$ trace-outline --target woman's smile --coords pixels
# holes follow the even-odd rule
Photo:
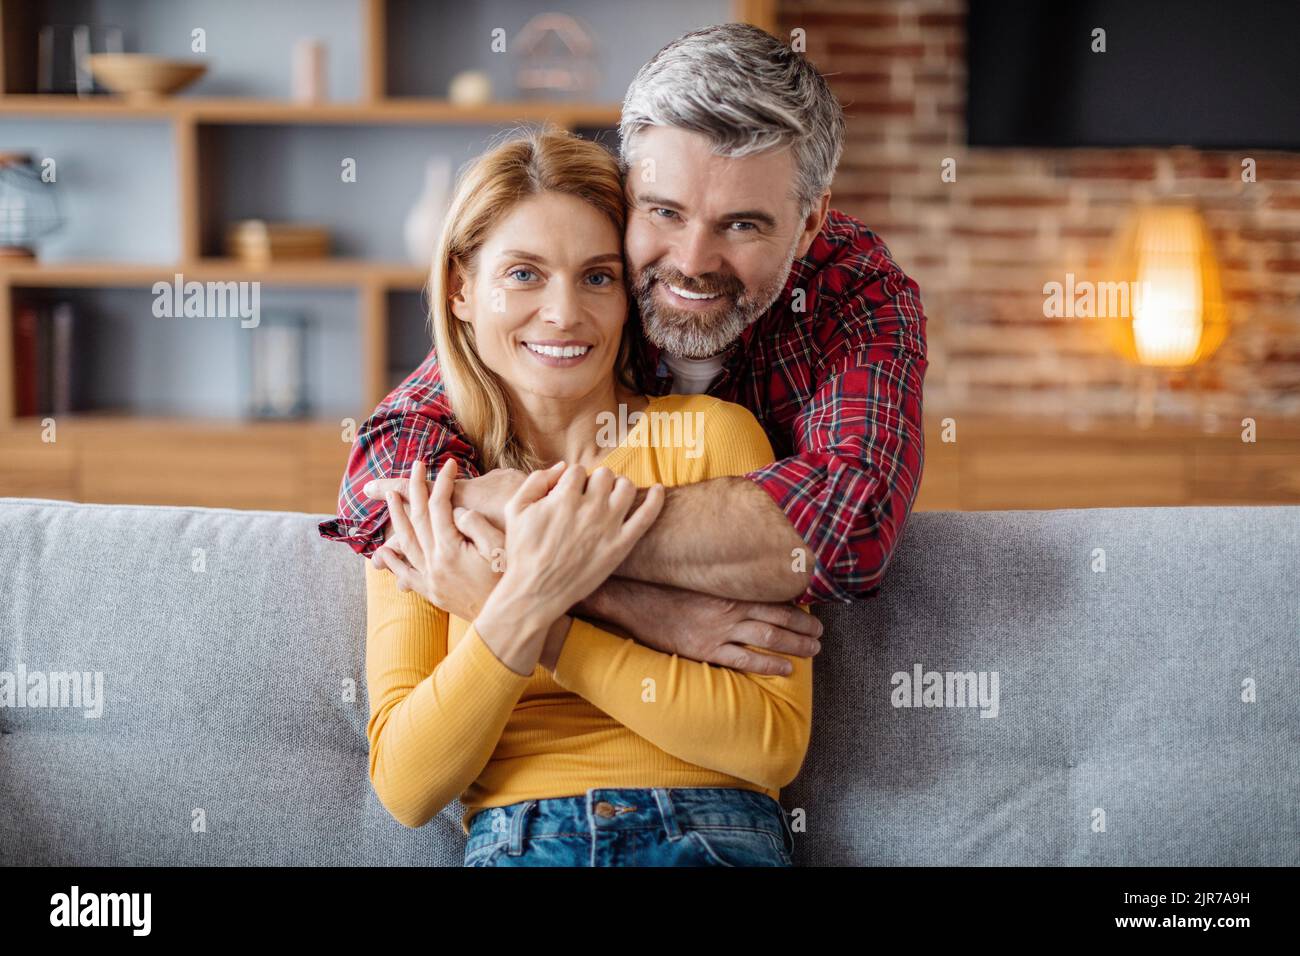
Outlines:
[[[574,340],[536,340],[522,342],[521,345],[536,362],[549,367],[571,367],[582,363],[592,351],[591,343]]]

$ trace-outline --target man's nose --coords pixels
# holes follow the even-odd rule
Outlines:
[[[670,261],[673,266],[685,276],[694,277],[720,271],[721,259],[716,239],[704,225],[691,224],[678,237]]]

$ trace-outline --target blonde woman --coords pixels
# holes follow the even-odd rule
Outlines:
[[[391,816],[409,827],[420,827],[458,797],[465,804],[466,866],[790,866],[793,840],[777,797],[803,764],[811,726],[811,660],[789,656],[789,675],[756,675],[667,655],[570,616],[569,610],[611,575],[659,513],[663,487],[746,473],[773,460],[760,424],[743,407],[698,394],[646,398],[629,385],[628,295],[623,264],[624,193],[616,161],[604,148],[565,133],[532,133],[489,151],[463,173],[448,215],[431,277],[431,319],[446,401],[470,444],[478,470],[512,467],[530,473],[506,509],[504,536],[482,516],[451,507],[457,464],[450,458],[429,488],[423,460],[412,469],[404,496],[388,495],[392,535],[367,566],[370,780]],[[651,425],[688,420],[702,439],[698,444],[663,439],[688,433]],[[430,567],[438,567],[439,590],[418,587]],[[612,448],[610,422],[634,422]]]

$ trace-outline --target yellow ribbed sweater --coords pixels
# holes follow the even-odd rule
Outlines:
[[[530,799],[582,795],[588,788],[731,787],[757,790],[773,797],[798,774],[811,736],[812,659],[789,657],[794,671],[787,677],[748,674],[663,653],[575,618],[553,672],[539,664],[531,676],[516,674],[498,659],[472,626],[413,593],[397,591],[394,576],[366,561],[370,776],[376,794],[395,819],[410,827],[420,827],[458,796],[466,807],[463,830],[477,811]],[[702,395],[673,395],[651,399],[645,414],[602,463],[642,487],[681,485],[753,470],[772,461],[772,449],[760,425],[744,407]],[[671,443],[673,416],[703,430],[676,432],[683,438]]]

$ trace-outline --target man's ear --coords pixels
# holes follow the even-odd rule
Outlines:
[[[463,321],[470,321],[472,316],[471,301],[471,284],[465,270],[457,260],[453,260],[450,265],[449,272],[449,301],[451,310],[454,316]]]
[[[828,213],[831,194],[830,190],[826,190],[812,205],[809,212],[802,225],[802,231],[796,249],[796,258],[802,258],[807,252],[812,242],[823,227]]]

